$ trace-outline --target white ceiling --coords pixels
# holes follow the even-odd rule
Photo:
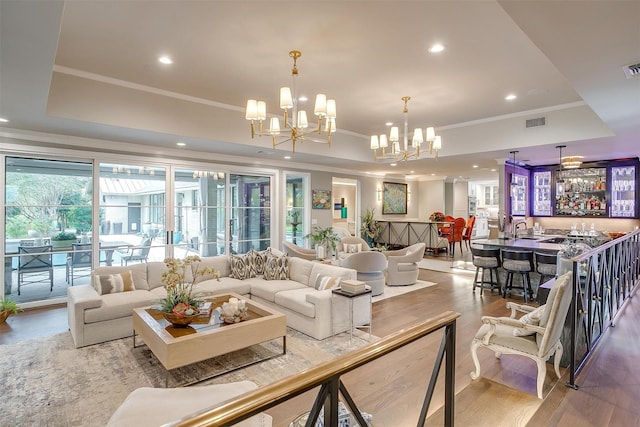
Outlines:
[[[622,66],[640,62],[640,1],[125,1],[49,1],[35,2],[0,0],[0,116],[11,120],[0,128],[1,136],[34,138],[32,131],[83,137],[54,139],[69,146],[86,146],[88,138],[144,144],[159,152],[174,148],[177,141],[187,142],[186,149],[255,158],[252,163],[280,161],[291,147],[286,144],[273,151],[268,138],[252,139],[243,113],[247,98],[266,99],[270,114],[279,114],[277,95],[281,86],[291,85],[289,50],[302,50],[297,90],[312,99],[319,91],[336,99],[338,107],[337,131],[330,150],[325,144],[303,143],[294,157],[292,167],[311,164],[365,173],[410,174],[429,179],[435,176],[483,178],[515,149],[518,160],[534,165],[558,163],[557,144],[567,145],[562,154],[582,155],[588,160],[636,157],[640,154],[640,77],[626,79]],[[402,122],[402,96],[409,95],[409,127],[435,126],[444,143],[439,158],[400,163],[395,167],[374,162],[369,147],[369,135],[385,132],[385,121]],[[525,120],[545,116],[547,126],[525,129]],[[174,64],[166,67],[156,61],[161,53],[173,57]],[[437,55],[426,52],[437,41],[448,49]],[[508,93],[519,95],[515,101],[504,101]]]

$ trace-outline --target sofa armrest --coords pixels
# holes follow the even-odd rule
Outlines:
[[[305,299],[308,302],[315,305],[316,318],[331,319],[332,290],[322,290],[320,291],[310,292],[306,294]]]
[[[101,307],[102,303],[102,298],[94,288],[90,285],[81,285],[68,288],[67,292],[68,294],[67,303],[68,325],[76,346],[76,348],[80,347],[84,345],[84,311],[91,308]]]

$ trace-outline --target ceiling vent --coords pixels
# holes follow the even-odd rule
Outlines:
[[[640,75],[640,63],[634,63],[636,64],[627,65],[623,67],[624,72],[627,78],[629,79],[637,76]]]
[[[526,128],[529,128],[541,126],[545,126],[546,124],[546,117],[540,117],[538,118],[530,119],[526,120]]]

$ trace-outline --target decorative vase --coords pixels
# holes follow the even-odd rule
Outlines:
[[[197,318],[198,318],[199,314],[180,316],[173,313],[162,312],[164,319],[168,321],[173,326],[177,328],[185,328]]]

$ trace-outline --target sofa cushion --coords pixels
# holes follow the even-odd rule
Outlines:
[[[116,274],[112,274],[94,275],[93,282],[94,287],[99,294],[102,295],[119,292],[127,292],[135,290],[133,282],[133,278],[131,270],[129,270]]]
[[[251,267],[251,254],[240,255],[236,255],[232,254],[229,258],[230,266],[230,272],[229,277],[242,280],[250,278],[255,276]]]
[[[117,274],[128,271],[132,271],[133,285],[137,290],[150,290],[147,274],[147,265],[143,263],[139,264],[133,264],[129,266],[108,266],[98,267],[93,270],[92,276],[101,275]],[[95,283],[91,284],[97,289]]]
[[[251,293],[251,284],[253,279],[242,280],[229,277],[222,277],[219,281],[215,279],[197,283],[194,287],[195,292],[204,292],[212,295],[229,292],[233,292],[241,295],[245,295]]]
[[[157,298],[153,293],[143,290],[133,290],[135,291],[108,294],[101,296],[101,306],[85,310],[84,319],[84,323],[93,323],[132,316],[133,309],[151,305],[156,302]]]
[[[301,289],[286,290],[279,292],[275,295],[275,303],[283,307],[291,310],[310,318],[315,318],[315,305],[306,301],[306,295],[311,292],[316,292],[312,288],[306,287]]]
[[[159,287],[163,287],[162,274],[168,270],[164,262],[147,262],[147,278],[148,282],[149,290]],[[134,282],[135,284],[135,277]]]
[[[265,266],[264,273],[264,280],[285,280],[289,278],[289,256],[286,254],[280,257],[274,256],[272,255],[268,256]]]
[[[275,296],[278,292],[295,289],[309,288],[298,282],[290,280],[274,280],[268,281],[262,280],[259,282],[251,284],[251,295],[256,296],[267,301],[275,302]]]
[[[289,263],[289,275],[290,279],[301,283],[305,285],[310,285],[309,279],[311,272],[312,268],[315,263],[312,261],[297,257],[291,257]]]

